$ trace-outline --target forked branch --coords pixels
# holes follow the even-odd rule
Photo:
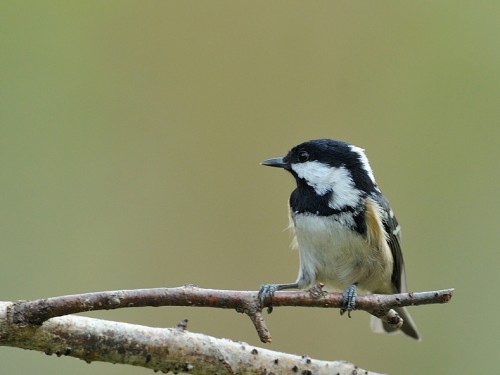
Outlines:
[[[48,354],[71,356],[90,362],[101,361],[141,366],[164,372],[187,372],[193,374],[281,373],[350,374],[356,373],[373,374],[344,361],[320,361],[306,357],[275,352],[241,343],[186,331],[187,322],[183,321],[174,328],[155,328],[74,316],[70,314],[88,311],[150,306],[193,306],[232,309],[248,315],[256,328],[261,341],[270,343],[271,337],[261,313],[263,307],[301,306],[306,307],[342,308],[342,295],[337,293],[325,293],[319,285],[307,291],[277,292],[271,300],[267,298],[262,307],[259,303],[258,294],[254,291],[214,290],[187,286],[175,288],[164,288],[114,291],[79,294],[29,301],[0,302],[0,345],[42,351]],[[394,307],[448,302],[452,296],[453,288],[430,292],[359,296],[356,300],[356,310],[364,310],[393,324],[402,323],[398,315],[394,316]]]
[[[325,293],[319,285],[308,291],[289,291],[277,292],[272,299],[266,299],[264,306],[260,306],[256,291],[217,290],[200,288],[190,285],[180,287],[126,290],[98,292],[64,296],[28,301],[17,301],[10,305],[7,311],[7,318],[14,325],[20,326],[39,325],[52,318],[82,312],[123,308],[153,306],[190,306],[232,309],[248,315],[253,323],[262,342],[271,342],[271,336],[261,313],[262,307],[280,307],[289,306],[335,308],[342,308],[342,293]],[[387,295],[374,295],[358,296],[356,300],[356,310],[363,310],[393,324],[398,325],[402,323],[401,318],[394,316],[393,307],[441,303],[447,303],[452,297],[453,289],[445,289],[436,291]]]

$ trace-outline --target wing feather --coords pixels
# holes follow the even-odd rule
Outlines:
[[[388,201],[382,195],[378,195],[374,198],[381,207],[384,213],[382,221],[386,234],[387,242],[390,248],[393,258],[393,271],[391,277],[391,281],[395,292],[407,292],[405,268],[403,256],[401,248],[401,232],[399,224],[394,214],[390,208]]]

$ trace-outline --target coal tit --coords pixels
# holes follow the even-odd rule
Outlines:
[[[343,291],[345,310],[349,312],[354,308],[357,288],[370,293],[393,294],[407,291],[403,257],[400,245],[400,227],[388,203],[376,183],[373,173],[363,149],[341,141],[326,139],[319,139],[305,142],[292,148],[286,156],[263,161],[262,165],[282,168],[291,173],[296,181],[297,186],[289,198],[290,227],[294,233],[293,245],[298,248],[300,256],[300,267],[297,279],[294,283],[262,285],[259,294],[261,303],[276,291],[293,288],[307,288],[317,283],[322,283],[328,288]],[[412,338],[420,339],[415,324],[404,307],[394,309],[405,320],[400,330]],[[397,328],[372,317],[371,328],[377,332],[396,332]]]

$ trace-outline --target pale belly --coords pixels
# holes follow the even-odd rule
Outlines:
[[[319,282],[323,283],[329,289],[343,290],[353,284],[357,284],[359,288],[369,292],[376,291],[387,291],[391,289],[390,282],[393,263],[391,253],[387,246],[381,249],[372,247],[363,236],[350,230],[340,222],[328,218],[302,214],[296,215],[294,220],[296,240],[300,255],[300,268],[297,281],[300,287],[305,288]]]

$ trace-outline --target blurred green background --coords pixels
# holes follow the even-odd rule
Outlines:
[[[307,139],[326,137],[342,139],[366,148],[378,181],[403,225],[403,244],[410,290],[419,291],[456,287],[451,304],[410,308],[423,337],[421,344],[402,336],[375,335],[368,330],[369,315],[358,311],[350,320],[331,310],[280,308],[266,318],[274,339],[267,348],[329,360],[344,359],[370,370],[395,374],[446,373],[482,373],[492,369],[498,353],[500,326],[497,319],[500,253],[498,249],[500,133],[500,4],[496,1],[463,2],[259,1],[131,1],[41,2],[4,2],[0,14],[0,227],[2,300],[27,299],[100,290],[177,286],[191,282],[202,287],[255,290],[263,283],[294,281],[298,267],[297,253],[289,249],[286,202],[294,184],[289,174],[259,166],[260,160],[284,154],[290,147]],[[232,311],[167,307],[91,313],[93,317],[169,328],[187,317],[190,330],[261,345],[248,318]],[[1,347],[0,372],[6,374],[147,374],[151,370],[47,356],[40,353]]]

